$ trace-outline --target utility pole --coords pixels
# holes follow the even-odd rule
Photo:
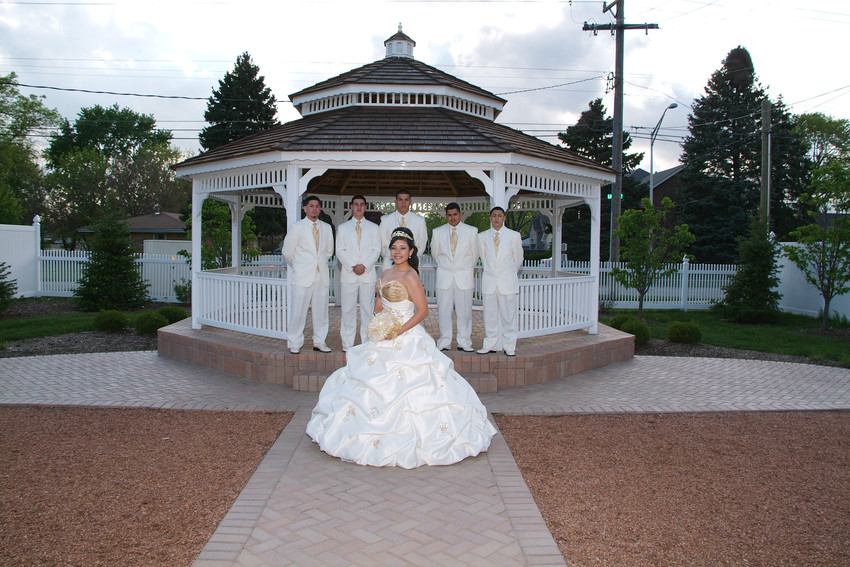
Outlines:
[[[768,232],[770,229],[769,225],[770,213],[770,201],[771,143],[770,135],[771,125],[771,107],[769,99],[766,97],[762,100],[761,109],[762,133],[761,131],[762,145],[761,176],[761,188],[760,213],[761,217],[768,225]]]
[[[648,33],[648,29],[658,29],[658,24],[625,24],[624,7],[625,0],[615,0],[611,3],[603,2],[603,14],[616,7],[615,19],[617,23],[604,25],[584,23],[582,31],[592,31],[595,36],[598,30],[611,30],[615,36],[616,46],[614,88],[615,93],[613,135],[612,166],[616,174],[616,180],[612,189],[609,261],[614,262],[619,261],[619,238],[615,236],[614,232],[617,228],[617,222],[621,212],[621,199],[623,183],[623,86],[624,32],[628,30],[641,29]]]

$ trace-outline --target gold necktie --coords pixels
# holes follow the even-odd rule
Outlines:
[[[498,253],[500,241],[499,233],[495,231],[494,242],[494,250],[497,255]]]
[[[406,227],[405,218],[404,216],[401,216],[400,225],[402,227]]]
[[[361,222],[360,220],[357,220],[356,225],[356,233],[358,244],[358,246],[361,242],[361,237],[362,233]]]
[[[451,252],[453,257],[455,256],[458,241],[457,228],[453,226],[450,240],[451,248]]]
[[[319,231],[318,226],[316,222],[314,222],[313,225],[313,236],[315,243],[317,253],[319,250]]]

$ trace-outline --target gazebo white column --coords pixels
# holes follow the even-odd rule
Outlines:
[[[192,202],[192,243],[191,266],[191,275],[192,283],[191,288],[192,320],[191,325],[193,329],[200,329],[201,325],[198,321],[199,306],[201,301],[200,294],[200,287],[195,276],[200,274],[202,265],[202,207],[208,195],[199,193],[200,182],[196,177],[193,181]]]

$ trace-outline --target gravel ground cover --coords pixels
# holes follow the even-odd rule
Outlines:
[[[703,414],[543,416],[497,416],[496,420],[555,539],[570,567],[691,565],[706,566],[834,566],[850,564],[850,412],[744,413]]]

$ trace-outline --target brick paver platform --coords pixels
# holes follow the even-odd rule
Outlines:
[[[306,343],[297,356],[290,353],[285,340],[258,336],[206,326],[198,330],[192,329],[188,319],[159,330],[158,351],[164,356],[197,364],[265,382],[289,385],[297,390],[318,391],[330,373],[345,364],[345,354],[342,350],[339,334],[340,308],[330,307],[330,330],[327,339],[331,354],[312,351],[310,316],[305,329]],[[453,360],[455,369],[469,380],[475,391],[482,393],[535,384],[628,360],[634,355],[634,336],[600,324],[597,334],[591,335],[584,329],[518,340],[515,357],[507,357],[503,352],[480,355],[475,352],[457,351],[455,342],[445,353]],[[483,342],[483,321],[481,308],[473,310],[472,344],[479,349]],[[422,326],[433,337],[439,337],[436,307],[431,306]]]

